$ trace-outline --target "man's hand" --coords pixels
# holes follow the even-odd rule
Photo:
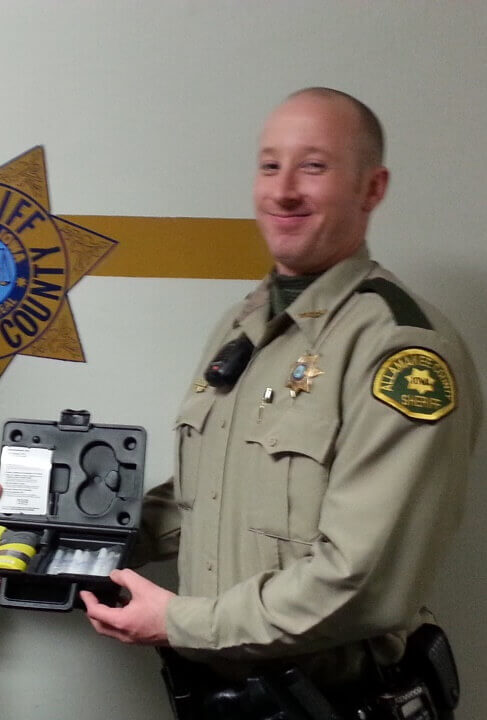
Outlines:
[[[88,617],[92,625],[99,634],[115,638],[124,643],[152,645],[168,645],[166,626],[166,616],[167,606],[174,593],[158,586],[129,569],[115,570],[110,573],[110,579],[128,590],[131,596],[127,604],[123,607],[112,608],[100,603],[93,593],[86,591],[80,592],[80,596],[85,604]]]

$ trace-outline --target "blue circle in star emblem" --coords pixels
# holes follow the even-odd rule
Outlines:
[[[307,369],[307,365],[303,364],[300,364],[296,366],[297,367],[293,370],[292,375],[293,379],[297,380],[301,380],[305,375]]]
[[[17,279],[16,266],[15,261],[9,248],[0,240],[0,302],[2,302],[11,295],[12,291],[15,287],[15,282]]]

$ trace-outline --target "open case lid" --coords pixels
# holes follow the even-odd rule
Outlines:
[[[2,457],[5,448],[44,448],[52,451],[47,508],[46,514],[17,513],[15,504],[23,501],[14,497],[8,512],[0,512],[0,522],[21,521],[25,524],[58,525],[77,525],[89,528],[110,528],[128,531],[137,529],[139,525],[143,492],[146,433],[143,427],[118,425],[97,425],[90,422],[90,413],[85,410],[77,411],[68,409],[62,412],[59,422],[16,419],[6,421],[3,432],[2,445]]]

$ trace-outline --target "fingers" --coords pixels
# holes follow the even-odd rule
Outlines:
[[[109,575],[110,579],[117,584],[122,586],[127,587],[131,580],[131,575],[136,576],[136,573],[127,568],[123,569],[116,569],[111,571]]]
[[[120,621],[119,613],[116,613],[118,609],[109,607],[100,603],[94,594],[89,591],[81,591],[80,596],[86,606],[87,614],[89,621],[95,630],[100,634],[117,639],[123,642],[128,642],[129,640],[123,631],[118,630],[116,623]]]
[[[123,569],[117,569],[112,571],[109,576],[111,580],[129,592],[130,599],[137,599],[144,598],[152,590],[159,587],[153,583],[137,573],[130,569],[127,568]],[[121,603],[126,604],[126,599],[121,598]]]
[[[88,612],[89,613],[91,609],[95,607],[99,602],[95,595],[89,591],[80,591],[79,595],[85,605]]]
[[[91,603],[89,609],[87,605],[87,612],[90,618],[101,622],[115,629],[117,629],[123,625],[123,619],[126,608],[115,608],[106,606],[98,602],[95,604]]]
[[[165,589],[158,586],[129,569],[112,571],[109,578],[130,593],[131,597],[127,604],[123,607],[109,607],[100,602],[93,593],[86,591],[81,591],[80,596],[86,606],[88,619],[93,627],[98,633],[118,640],[125,643],[159,645],[167,644],[167,634],[165,617],[167,605],[173,594]]]
[[[88,616],[89,621],[97,633],[120,641],[124,643],[130,643],[134,641],[126,634],[122,631],[118,630],[112,626],[95,619]]]
[[[109,576],[112,581],[121,586],[124,587],[130,591],[136,590],[144,580],[139,574],[127,568],[123,569],[116,569],[111,572]]]

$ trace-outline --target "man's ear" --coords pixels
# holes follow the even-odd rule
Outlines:
[[[385,195],[388,185],[390,174],[387,168],[383,166],[378,166],[367,171],[366,176],[366,191],[362,206],[362,211],[369,213],[374,210],[377,205],[381,202]]]

